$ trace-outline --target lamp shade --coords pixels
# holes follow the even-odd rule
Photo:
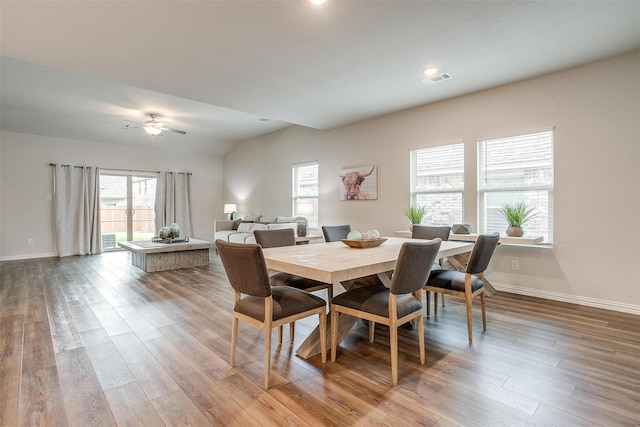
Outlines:
[[[313,203],[309,202],[298,202],[296,206],[296,215],[305,216],[312,216],[314,213],[314,207]]]
[[[232,204],[224,204],[224,213],[228,213],[227,214],[231,213],[235,213],[237,210],[236,204],[230,203]]]
[[[162,131],[161,129],[155,126],[144,126],[144,130],[149,134],[155,136],[155,135],[159,135]]]

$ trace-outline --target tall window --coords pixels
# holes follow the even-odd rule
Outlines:
[[[292,193],[292,211],[295,216],[305,216],[308,221],[308,227],[311,229],[318,229],[318,162],[301,164],[292,166],[292,182],[293,186]]]
[[[100,176],[101,228],[102,235],[103,251],[118,249],[117,242],[121,241],[150,240],[155,236],[155,206],[157,175],[155,173],[112,171],[102,169]]]
[[[553,159],[553,131],[547,131],[538,133],[482,141],[478,142],[478,190],[479,232],[499,231],[503,234],[507,227],[507,222],[497,213],[502,205],[523,202],[533,209],[537,216],[522,226],[526,234],[544,236],[546,242],[553,243],[553,186],[554,182]]]
[[[423,222],[430,225],[449,225],[463,222],[464,163],[464,143],[458,143],[436,147],[419,149],[411,151],[411,205],[416,206],[426,206],[426,216]]]

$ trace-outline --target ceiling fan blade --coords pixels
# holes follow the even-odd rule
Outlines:
[[[175,129],[169,128],[165,126],[164,126],[160,128],[162,131],[172,132],[184,135],[186,134],[186,131]]]
[[[122,119],[124,123],[125,122],[135,124],[141,126],[145,124],[143,123],[142,123],[126,119]]]
[[[124,123],[122,126],[123,129],[130,129],[141,128],[142,126],[137,123],[133,122],[129,123]]]

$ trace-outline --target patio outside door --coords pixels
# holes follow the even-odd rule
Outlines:
[[[116,242],[123,241],[150,240],[155,236],[155,197],[157,180],[155,176],[142,176],[130,174],[112,174],[102,173],[100,179],[101,219],[102,242],[104,251],[119,249]]]

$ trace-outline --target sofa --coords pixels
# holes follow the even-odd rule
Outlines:
[[[298,225],[294,217],[287,217],[279,216],[275,217],[259,216],[247,217],[237,220],[218,220],[214,221],[214,241],[218,239],[235,243],[256,243],[255,237],[253,233],[254,230],[271,230],[287,228],[293,229],[297,236]]]

